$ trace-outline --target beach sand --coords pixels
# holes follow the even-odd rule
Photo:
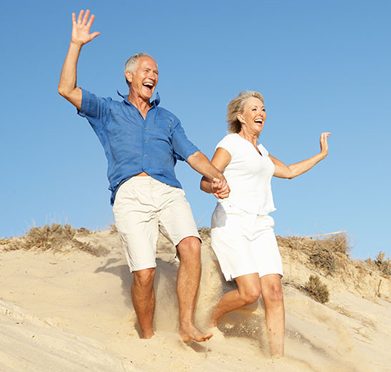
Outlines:
[[[218,372],[235,371],[350,372],[391,371],[391,280],[377,272],[362,268],[348,258],[340,263],[335,273],[329,275],[315,270],[308,262],[308,252],[293,248],[279,244],[284,263],[285,276],[283,280],[286,312],[286,345],[284,358],[273,360],[269,355],[262,301],[223,318],[210,341],[199,344],[193,342],[185,344],[178,337],[178,308],[175,289],[178,263],[174,259],[174,248],[162,236],[159,241],[155,286],[157,301],[155,319],[156,334],[151,340],[140,340],[130,295],[131,277],[118,236],[109,229],[76,236],[79,241],[108,249],[108,253],[98,257],[76,249],[67,249],[62,252],[34,249],[26,250],[18,249],[8,250],[7,241],[3,239],[0,250],[0,372],[65,372],[94,371],[98,372],[159,371],[208,371]],[[203,270],[195,317],[197,326],[205,330],[208,313],[223,291],[229,290],[233,285],[224,283],[207,237],[202,246]],[[314,301],[301,290],[311,274],[317,274],[330,291],[330,301],[324,304]]]

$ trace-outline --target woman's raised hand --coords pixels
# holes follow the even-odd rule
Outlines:
[[[322,154],[326,157],[328,153],[328,145],[327,138],[332,134],[328,132],[324,132],[322,133],[321,134],[320,140],[321,154]]]
[[[72,36],[71,43],[82,46],[92,40],[101,33],[97,32],[90,33],[90,29],[94,21],[95,17],[94,15],[89,16],[91,11],[87,10],[84,15],[84,10],[81,10],[76,21],[76,14],[72,12],[72,21],[73,25],[72,30]]]

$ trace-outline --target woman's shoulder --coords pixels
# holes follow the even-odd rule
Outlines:
[[[260,143],[258,143],[257,146],[259,150],[261,153],[261,154],[265,155],[269,155],[269,153],[267,149]]]
[[[224,147],[224,145],[230,145],[236,142],[239,136],[235,133],[229,133],[217,144],[216,148],[220,147]]]
[[[235,133],[230,133],[225,136],[216,146],[215,151],[219,148],[223,148],[224,149],[230,153],[231,157],[234,157],[237,152],[238,146],[238,138],[241,138]]]

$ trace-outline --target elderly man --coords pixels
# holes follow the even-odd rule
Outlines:
[[[82,46],[94,39],[100,32],[89,33],[95,17],[88,10],[80,12],[77,19],[73,12],[72,16],[73,26],[70,46],[63,67],[58,89],[59,93],[77,108],[79,114],[88,120],[103,145],[108,162],[108,176],[112,193],[111,200],[117,228],[122,241],[130,269],[134,274],[134,279],[131,289],[131,294],[141,333],[141,338],[149,339],[154,335],[153,322],[155,303],[155,295],[153,287],[156,263],[156,245],[160,226],[164,228],[165,232],[175,245],[180,259],[180,263],[177,280],[177,292],[179,305],[180,325],[179,333],[183,341],[207,341],[213,334],[200,332],[193,323],[194,308],[199,285],[201,269],[200,260],[200,240],[190,207],[186,200],[180,184],[175,176],[174,167],[177,160],[186,160],[192,168],[206,177],[213,180],[215,195],[222,197],[230,191],[225,178],[187,138],[178,119],[170,112],[158,106],[159,98],[158,93],[154,102],[150,101],[157,84],[159,75],[156,61],[147,54],[140,53],[130,58],[125,65],[125,75],[130,94],[121,101],[115,101],[110,98],[99,98],[87,91],[76,86],[77,64]]]

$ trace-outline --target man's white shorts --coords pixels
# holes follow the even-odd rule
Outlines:
[[[212,247],[219,261],[223,273],[227,281],[231,280],[237,277],[253,273],[259,273],[260,277],[270,274],[279,274],[283,276],[282,262],[274,232],[274,221],[272,217],[263,215],[250,214],[227,204],[218,204],[212,216],[211,241]]]
[[[128,263],[131,271],[136,271],[156,267],[156,249],[160,229],[169,240],[176,246],[186,237],[196,237],[200,239],[190,206],[185,197],[183,189],[173,187],[156,180],[150,176],[132,178],[122,184],[117,192],[113,208],[117,230],[122,241]]]

